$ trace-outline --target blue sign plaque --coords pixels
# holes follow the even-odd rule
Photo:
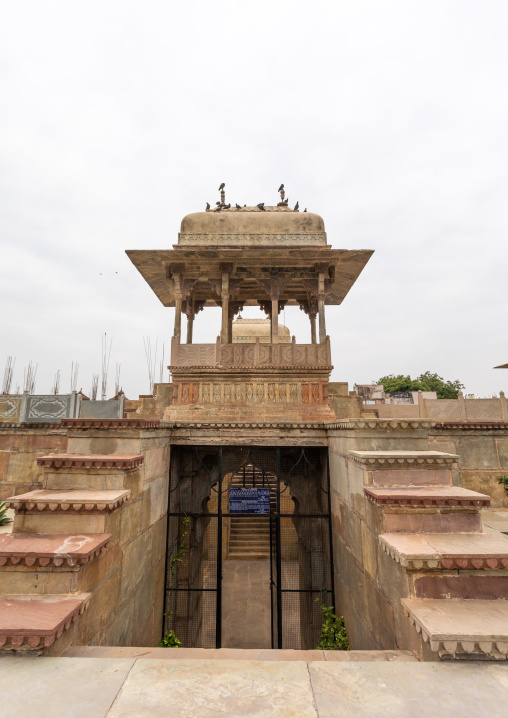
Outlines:
[[[236,514],[242,513],[253,514],[269,514],[270,510],[269,497],[269,488],[231,488],[229,494],[229,513]]]

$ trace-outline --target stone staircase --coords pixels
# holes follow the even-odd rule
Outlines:
[[[236,516],[230,518],[230,525],[227,558],[231,560],[268,560],[270,556],[270,521],[267,515],[245,514]],[[263,474],[261,470],[252,465],[248,465],[242,470],[233,475],[230,486],[232,488],[246,488],[265,487],[270,489],[270,512],[274,512],[276,500],[275,496],[276,486],[276,480],[275,476]]]
[[[12,533],[0,533],[0,653],[19,652],[59,656],[74,640],[81,615],[90,603],[96,604],[99,597],[103,600],[108,571],[117,552],[109,547],[118,542],[120,525],[119,514],[130,497],[131,491],[122,487],[126,474],[142,464],[142,455],[56,454],[38,458],[37,464],[46,468],[45,488],[6,498],[6,505],[15,510]],[[116,488],[89,488],[98,484]],[[96,566],[98,561],[103,561],[103,569]],[[93,617],[90,622],[95,625],[97,618]],[[72,488],[82,484],[85,488]]]
[[[508,537],[496,532],[483,533],[480,513],[482,508],[490,505],[490,496],[450,485],[450,471],[445,469],[454,460],[454,456],[429,452],[358,452],[350,452],[356,461],[371,462],[370,485],[364,488],[365,495],[378,512],[379,540],[382,548],[408,576],[409,596],[400,598],[404,613],[427,647],[427,658],[481,660],[508,659]],[[436,467],[429,471],[429,461]]]

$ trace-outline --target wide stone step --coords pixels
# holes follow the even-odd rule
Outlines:
[[[364,493],[369,499],[380,506],[393,506],[427,508],[432,507],[470,507],[479,508],[490,505],[490,496],[460,487],[444,487],[435,486],[431,487],[397,488],[378,488],[364,487]]]
[[[5,502],[8,508],[13,508],[18,512],[56,512],[81,513],[86,512],[103,513],[115,510],[128,500],[130,494],[130,490],[87,490],[78,489],[74,490],[37,490],[7,498]]]
[[[508,601],[476,599],[472,600],[458,599],[409,599],[402,599],[403,610],[425,641],[430,643],[431,650],[437,652],[441,658],[467,659],[499,659],[506,660],[508,656]]]
[[[56,454],[37,457],[37,465],[49,468],[78,468],[87,469],[91,468],[100,469],[133,469],[141,465],[144,461],[143,455],[129,454]]]
[[[48,648],[79,616],[84,610],[91,594],[79,594],[75,596],[48,595],[42,596],[4,596],[0,598],[0,650],[26,649],[31,650]]]
[[[45,567],[50,566],[65,566],[74,567],[88,563],[103,552],[111,538],[111,534],[39,534],[11,533],[0,535],[0,566],[12,566],[12,565]]]
[[[245,552],[230,552],[228,555],[228,559],[235,560],[249,560],[268,559],[270,556],[270,552],[254,551]]]
[[[426,569],[433,570],[444,569],[475,570],[508,569],[508,538],[501,534],[491,533],[456,534],[445,533],[419,534],[387,533],[379,536],[382,547],[393,559],[409,570],[417,570]]]

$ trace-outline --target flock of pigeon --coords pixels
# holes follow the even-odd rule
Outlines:
[[[220,201],[217,201],[216,204],[215,212],[219,212],[224,209],[226,210],[231,208],[231,204],[227,204],[223,205]],[[262,211],[266,211],[265,208],[264,203],[260,203],[256,205],[258,209]],[[298,200],[294,208],[294,211],[299,211],[299,203]],[[219,190],[220,191],[224,190],[225,186],[225,183],[221,183]],[[278,190],[280,193],[284,188],[284,184],[281,184]],[[210,210],[211,208],[209,203],[207,201],[206,206],[206,210]],[[239,204],[235,204],[236,209],[243,209]],[[307,212],[306,207],[303,212]],[[287,206],[287,199],[285,203]],[[246,205],[243,206],[246,207]]]

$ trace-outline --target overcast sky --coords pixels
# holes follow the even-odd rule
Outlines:
[[[508,388],[508,371],[491,368],[508,360],[507,319],[508,71],[508,5],[505,0],[337,1],[171,2],[5,0],[0,11],[0,383],[7,355],[17,357],[13,387],[23,382],[23,368],[31,360],[38,365],[36,392],[49,392],[56,370],[61,369],[61,391],[69,391],[71,362],[79,362],[78,386],[89,392],[92,374],[100,371],[102,333],[112,339],[110,385],[113,389],[115,364],[121,362],[121,383],[130,398],[149,389],[142,337],[165,344],[167,360],[174,310],[163,308],[123,250],[168,248],[176,242],[181,218],[217,200],[219,182],[226,182],[228,202],[276,204],[278,184],[284,182],[290,200],[323,216],[330,244],[335,248],[376,250],[342,306],[327,308],[327,330],[332,340],[334,380],[367,383],[389,373],[419,374],[428,370],[465,383],[467,392],[487,396]],[[196,317],[195,341],[213,341],[221,328],[218,310],[205,310]],[[297,308],[285,311],[285,320],[299,341],[309,341],[308,320]]]

